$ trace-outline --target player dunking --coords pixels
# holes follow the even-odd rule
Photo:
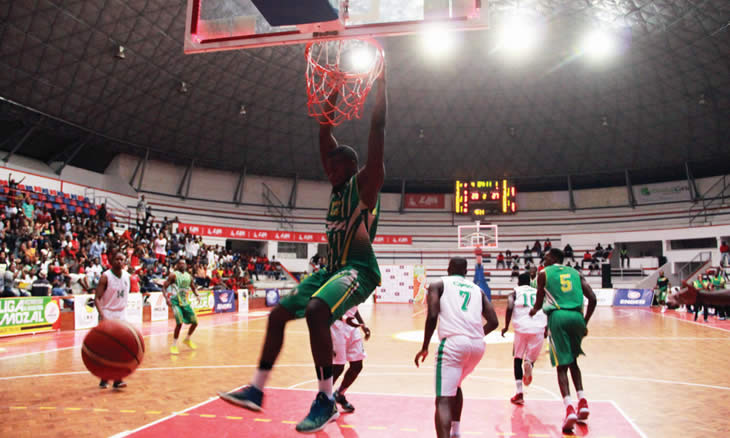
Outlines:
[[[432,335],[438,324],[440,342],[436,359],[436,401],[435,426],[438,438],[460,437],[459,426],[463,404],[462,381],[472,372],[483,356],[485,347],[483,337],[498,327],[499,322],[495,312],[485,295],[477,285],[465,279],[467,268],[466,258],[455,257],[451,259],[447,270],[448,276],[430,284],[427,299],[428,307],[422,347],[414,359],[417,368],[428,356],[428,348]],[[482,318],[486,319],[486,324],[482,325]]]
[[[191,336],[197,327],[197,318],[188,299],[188,292],[192,291],[198,299],[199,297],[191,275],[187,272],[185,259],[180,258],[175,265],[176,270],[172,270],[164,284],[163,290],[167,291],[170,286],[174,286],[174,292],[170,298],[166,292],[165,297],[168,305],[172,310],[175,317],[176,325],[174,332],[173,343],[170,348],[171,354],[179,354],[179,350],[177,345],[181,329],[183,324],[190,324],[187,336],[183,341],[188,347],[194,350],[198,346],[191,340]]]
[[[561,265],[565,256],[561,250],[554,248],[549,250],[544,259],[545,269],[538,274],[538,284],[536,300],[528,315],[533,317],[542,309],[548,316],[548,325],[550,337],[551,361],[553,366],[557,366],[558,383],[566,408],[566,415],[563,425],[563,432],[571,431],[577,420],[584,421],[589,417],[589,409],[583,390],[581,371],[577,363],[577,357],[582,354],[581,343],[587,332],[586,326],[595,309],[597,301],[594,292],[583,277],[575,269]],[[568,379],[568,369],[570,371],[579,401],[577,414],[572,404]],[[584,318],[583,311],[583,295],[588,299],[588,307]],[[543,307],[546,297],[547,301]]]
[[[344,412],[353,412],[356,408],[346,400],[345,392],[353,384],[363,367],[363,360],[366,356],[363,339],[358,329],[362,329],[365,336],[365,341],[369,339],[371,332],[364,322],[357,308],[353,306],[341,319],[334,322],[330,328],[332,338],[334,355],[333,362],[333,382],[337,381],[338,377],[344,372],[345,364],[349,362],[349,366],[338,389],[334,393],[335,400],[342,408]]]
[[[99,313],[100,320],[104,320],[108,319],[126,321],[126,310],[130,289],[130,276],[124,269],[125,257],[123,251],[118,250],[113,255],[111,261],[111,269],[104,272],[100,278],[95,291],[95,303]],[[116,389],[126,387],[126,383],[121,380],[113,381],[113,387]],[[108,381],[102,379],[98,387],[105,388],[108,386]]]
[[[358,171],[358,154],[349,146],[339,145],[332,134],[332,127],[320,118],[320,156],[327,176],[333,187],[326,222],[328,245],[327,266],[303,280],[289,296],[283,298],[278,306],[270,313],[267,330],[258,368],[249,386],[237,391],[220,394],[221,398],[233,404],[257,411],[262,409],[263,388],[282,347],[286,323],[296,318],[306,317],[319,390],[308,415],[295,427],[298,432],[313,433],[322,429],[339,416],[333,396],[333,346],[329,327],[332,322],[342,317],[347,310],[365,301],[380,282],[380,272],[372,246],[376,232],[379,214],[379,193],[383,183],[385,170],[383,158],[387,101],[386,94],[385,67],[379,77],[368,142],[368,153],[366,165]],[[333,110],[338,96],[335,90],[328,99],[329,113]]]
[[[532,380],[532,369],[542,350],[547,330],[547,316],[541,311],[533,317],[529,316],[529,311],[536,301],[536,288],[529,285],[531,283],[530,274],[523,273],[518,276],[518,285],[508,297],[505,326],[501,333],[503,337],[509,328],[511,319],[514,321],[515,331],[513,350],[514,362],[514,372],[516,388],[516,394],[509,400],[515,404],[524,404],[523,386],[529,386]]]

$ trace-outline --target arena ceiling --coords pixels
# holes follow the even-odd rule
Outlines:
[[[463,34],[456,49],[439,57],[426,55],[417,36],[384,39],[388,62],[389,98],[386,162],[389,187],[400,189],[400,181],[406,179],[410,191],[448,188],[455,177],[511,177],[524,186],[535,189],[564,185],[571,174],[574,187],[624,184],[626,168],[636,183],[685,177],[685,162],[696,176],[730,172],[730,4],[725,0],[489,0],[492,30]],[[317,124],[306,115],[303,47],[289,46],[185,56],[182,51],[186,3],[179,0],[25,0],[0,3],[0,130],[2,149],[47,160],[68,161],[72,164],[101,172],[119,151],[186,164],[194,160],[194,165],[276,176],[322,178],[317,149]],[[499,25],[518,7],[533,13],[542,36],[537,50],[518,60],[496,49]],[[576,54],[576,44],[589,28],[608,28],[622,40],[619,53],[604,63],[592,63]],[[370,106],[366,106],[364,119],[336,128],[338,139],[365,154]],[[115,56],[123,45],[125,58]]]

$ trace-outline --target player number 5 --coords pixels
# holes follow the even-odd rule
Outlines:
[[[572,283],[570,280],[570,274],[561,274],[560,277],[561,291],[564,292],[568,292],[572,290]]]

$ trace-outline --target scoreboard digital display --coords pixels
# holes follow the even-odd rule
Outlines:
[[[457,180],[455,186],[455,213],[460,214],[476,216],[480,216],[498,214],[512,214],[517,211],[516,194],[516,189],[506,180],[491,180],[463,181]]]

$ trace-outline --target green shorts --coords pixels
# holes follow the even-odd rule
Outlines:
[[[656,299],[657,302],[661,304],[661,303],[665,303],[667,298],[667,289],[659,289],[658,291],[658,295]]]
[[[304,317],[307,304],[314,297],[321,299],[328,305],[331,311],[330,323],[340,319],[349,309],[365,301],[379,284],[380,280],[378,276],[363,269],[351,266],[347,266],[330,275],[324,268],[306,278],[293,290],[292,294],[281,299],[279,304],[298,318]]]
[[[548,326],[550,334],[550,342],[551,362],[553,366],[572,364],[579,355],[584,354],[581,348],[581,343],[586,331],[586,325],[582,312],[575,310],[553,310],[548,317]]]
[[[172,308],[176,323],[177,324],[197,324],[197,317],[192,308],[190,304],[183,305],[179,305],[178,301],[174,296],[171,300]]]

